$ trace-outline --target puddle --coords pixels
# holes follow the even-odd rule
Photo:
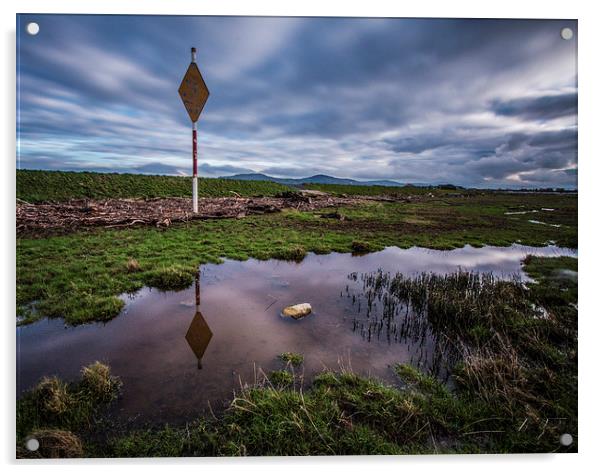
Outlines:
[[[524,215],[530,213],[537,213],[540,211],[536,210],[529,210],[527,211],[513,211],[505,212],[504,215]],[[543,208],[542,210],[544,210]]]
[[[552,224],[536,220],[529,220],[530,223],[542,225],[559,228],[560,226],[561,228],[561,224]]]
[[[117,405],[118,415],[134,421],[173,422],[188,420],[208,411],[208,405],[218,412],[241,383],[251,383],[260,368],[267,372],[283,365],[276,357],[287,350],[305,355],[304,374],[307,379],[325,368],[350,367],[359,374],[376,376],[390,383],[397,383],[390,366],[399,362],[428,363],[431,347],[428,340],[391,340],[362,337],[354,327],[357,309],[349,298],[341,297],[352,282],[348,277],[353,272],[383,271],[408,275],[424,272],[449,273],[461,268],[469,271],[492,272],[499,277],[510,278],[518,274],[525,278],[519,262],[528,254],[547,256],[578,256],[576,251],[551,246],[540,248],[515,245],[510,247],[466,247],[450,251],[441,251],[418,248],[403,250],[394,247],[362,256],[353,256],[349,254],[309,255],[300,263],[276,261],[227,261],[220,265],[202,265],[197,284],[184,291],[163,293],[146,287],[133,296],[125,296],[126,306],[122,314],[110,322],[68,327],[59,319],[40,321],[34,324],[17,328],[17,354],[18,392],[29,389],[44,375],[57,375],[67,380],[77,378],[82,366],[98,360],[108,363],[124,383],[124,397]],[[312,315],[300,320],[284,319],[278,315],[286,305],[309,302],[313,309]]]

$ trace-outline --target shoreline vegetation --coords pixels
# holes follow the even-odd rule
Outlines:
[[[566,257],[526,257],[524,270],[535,280],[525,286],[517,281],[496,280],[488,276],[458,272],[453,275],[409,278],[381,273],[366,274],[368,292],[376,289],[390,301],[407,302],[412,306],[411,316],[428,325],[435,334],[444,332],[460,355],[453,365],[454,389],[409,365],[393,366],[403,385],[398,388],[346,371],[317,374],[309,390],[302,389],[297,377],[304,356],[293,352],[277,355],[283,367],[237,393],[227,410],[218,417],[193,419],[188,424],[131,429],[106,415],[106,405],[119,401],[120,381],[111,375],[109,367],[98,363],[83,368],[80,381],[68,384],[56,378],[45,378],[17,402],[17,454],[19,458],[52,457],[89,457],[394,454],[560,452],[577,452],[577,259]],[[22,447],[29,436],[39,436],[40,450],[32,454]],[[575,440],[570,446],[561,446],[559,437],[569,432]],[[382,317],[390,316],[392,311],[382,310]]]

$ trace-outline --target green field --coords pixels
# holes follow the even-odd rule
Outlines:
[[[478,190],[470,189],[466,189],[454,186],[435,186],[431,187],[407,185],[398,187],[392,186],[379,186],[377,185],[371,186],[336,184],[304,184],[303,189],[317,190],[330,193],[334,195],[339,195],[357,196],[361,195],[368,196],[386,196],[394,198],[402,198],[410,196],[418,196],[430,194],[437,196],[447,196],[460,194],[471,195],[478,193]]]
[[[32,203],[78,199],[137,198],[172,197],[188,197],[192,195],[191,177],[106,173],[49,171],[17,170],[17,198]],[[240,181],[221,179],[199,178],[199,197],[245,196],[271,196],[290,189],[283,185],[271,182],[251,181]]]

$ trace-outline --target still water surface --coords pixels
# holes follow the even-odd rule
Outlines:
[[[124,296],[127,305],[121,315],[109,322],[67,328],[61,319],[46,319],[31,325],[17,328],[17,355],[18,393],[30,388],[44,375],[57,375],[67,380],[76,379],[82,366],[98,360],[107,363],[124,382],[123,399],[118,403],[119,415],[133,421],[175,422],[193,417],[211,408],[218,412],[241,384],[250,383],[261,369],[266,372],[283,367],[277,356],[285,351],[300,352],[306,357],[303,368],[305,379],[324,369],[351,368],[359,374],[376,376],[390,383],[396,382],[390,366],[401,361],[419,364],[429,363],[430,340],[393,342],[373,339],[369,342],[352,328],[357,312],[346,292],[347,286],[355,284],[346,277],[353,272],[386,271],[408,275],[424,272],[447,273],[461,269],[470,271],[491,272],[504,279],[518,275],[527,280],[519,262],[528,254],[547,256],[577,256],[576,251],[551,246],[538,248],[514,245],[510,247],[466,247],[450,251],[441,251],[417,248],[403,250],[393,247],[363,256],[345,254],[309,255],[300,263],[277,261],[227,261],[219,265],[203,265],[199,271],[199,307],[197,303],[195,285],[181,292],[166,292],[145,288],[132,296]],[[301,302],[309,302],[315,310],[309,317],[296,321],[280,318],[282,307]]]

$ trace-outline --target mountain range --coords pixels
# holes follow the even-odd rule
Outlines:
[[[238,174],[230,176],[222,176],[223,179],[243,180],[266,181],[271,181],[287,185],[291,185],[298,186],[304,184],[333,184],[348,185],[371,186],[387,186],[394,187],[404,186],[405,184],[390,180],[382,180],[360,181],[352,179],[336,178],[336,177],[320,174],[302,178],[279,178],[259,173],[249,173],[247,174]]]

